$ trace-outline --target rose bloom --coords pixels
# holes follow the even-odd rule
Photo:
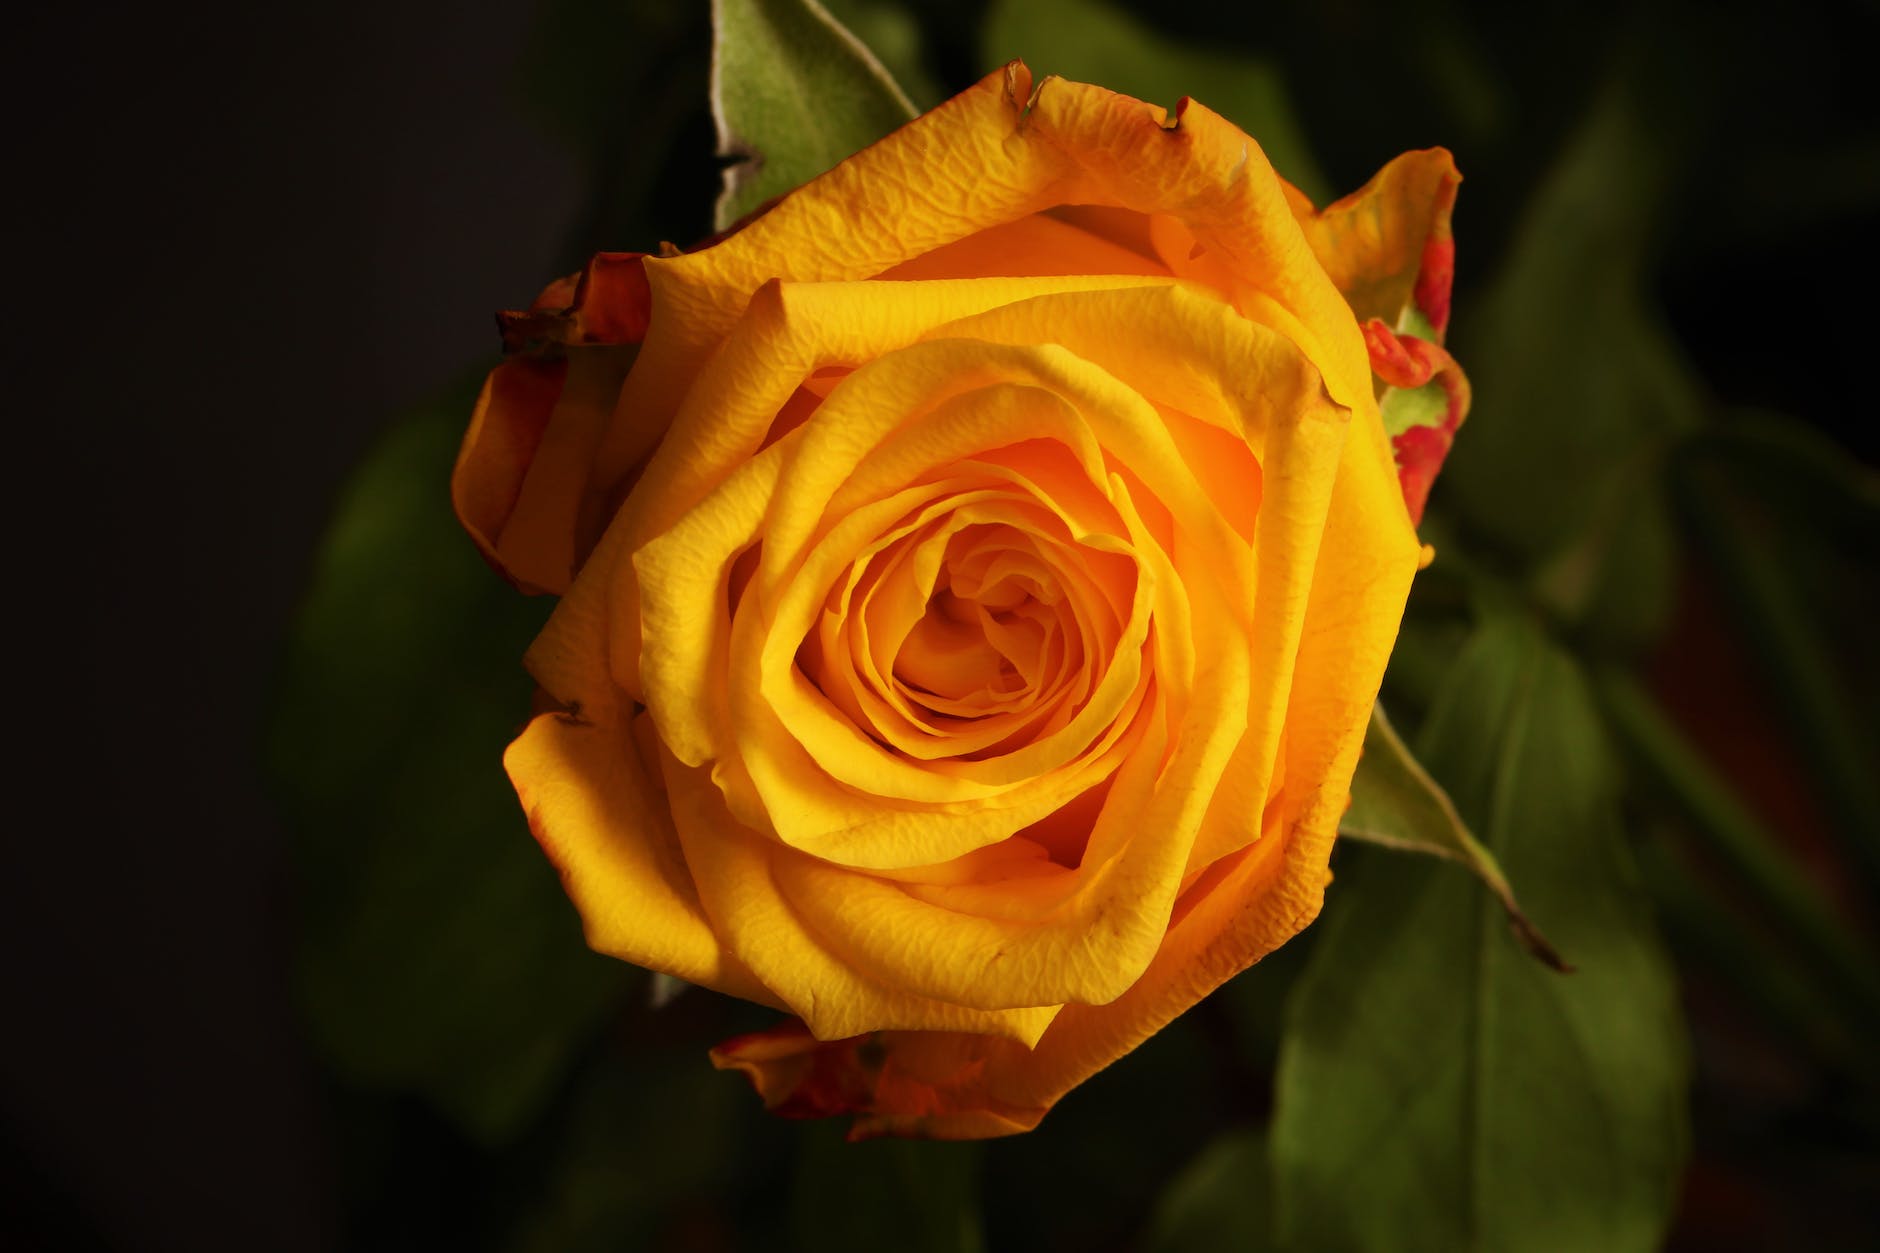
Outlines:
[[[1274,173],[1254,140],[1195,102],[1163,109],[1012,64],[693,253],[602,255],[504,323],[511,354],[489,377],[455,472],[457,512],[490,561],[520,588],[561,597],[526,661],[547,699],[504,758],[531,825],[602,953],[785,1011],[799,1020],[715,1050],[786,1115],[855,1114],[854,1135],[994,1136],[1032,1128],[1058,1098],[1312,921],[1369,714],[1422,553],[1412,519],[1467,401],[1462,377],[1436,343],[1447,317],[1454,168],[1441,150],[1402,156],[1358,194],[1320,213]]]

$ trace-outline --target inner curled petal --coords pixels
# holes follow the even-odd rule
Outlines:
[[[1124,555],[1092,551],[1069,535],[1061,520],[1034,503],[978,492],[936,503],[857,560],[823,605],[818,631],[798,650],[798,666],[858,727],[892,753],[917,760],[980,759],[1044,739],[1065,728],[1100,686],[1104,660],[1116,653],[1136,604],[1135,563]]]
[[[1085,649],[1066,647],[1065,636],[1078,630],[1063,614],[1065,595],[1057,574],[1029,537],[1009,526],[983,524],[963,529],[950,538],[935,585],[929,592],[919,618],[884,640],[878,633],[870,640],[875,658],[897,634],[889,675],[890,691],[881,693],[911,713],[931,735],[949,735],[964,729],[957,722],[1029,712],[1063,688],[1065,662],[1083,663]]]

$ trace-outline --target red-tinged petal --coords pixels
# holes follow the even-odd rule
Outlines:
[[[576,345],[637,344],[646,337],[652,301],[644,267],[645,254],[634,252],[595,253],[581,273],[552,283],[528,310],[501,313],[497,316],[506,351],[517,352],[547,344]]]
[[[1297,193],[1289,198],[1314,252],[1359,319],[1381,318],[1392,327],[1404,326],[1405,313],[1412,310],[1428,325],[1427,336],[1440,343],[1449,321],[1454,248],[1450,219],[1461,178],[1449,153],[1441,148],[1403,154],[1386,165],[1364,188],[1317,212]]]
[[[1397,335],[1380,319],[1371,319],[1363,327],[1374,375],[1390,388],[1416,388],[1425,385],[1443,368],[1454,368],[1453,359],[1438,345],[1411,335]]]
[[[1439,339],[1445,334],[1450,316],[1450,304],[1455,262],[1455,245],[1448,233],[1448,211],[1446,206],[1439,220],[1441,235],[1433,234],[1426,242],[1413,294],[1414,305],[1423,313]],[[1448,189],[1449,200],[1453,201],[1455,190],[1453,182]]]
[[[1453,443],[1453,428],[1416,427],[1392,438],[1400,469],[1400,479],[1406,502],[1414,520],[1419,522],[1430,490]]]
[[[453,472],[452,493],[458,516],[488,561],[523,592],[562,594],[603,528],[610,494],[592,481],[593,452],[612,416],[621,383],[647,327],[651,305],[641,253],[601,253],[579,274],[552,282],[529,310],[500,314],[498,319],[510,357],[489,376]],[[634,447],[643,455],[657,439],[658,431],[638,431]]]
[[[1386,386],[1379,406],[1399,470],[1399,479],[1413,522],[1419,522],[1432,486],[1470,405],[1471,392],[1466,376],[1444,348],[1416,336],[1396,334],[1379,319],[1373,319],[1363,326],[1374,374]]]
[[[800,1120],[857,1114],[848,1136],[853,1141],[892,1135],[955,1140],[992,1138],[1032,1130],[1047,1110],[1003,1107],[986,1099],[981,1078],[989,1055],[1010,1043],[959,1033],[875,1033],[827,1042],[816,1040],[800,1022],[790,1021],[774,1029],[728,1039],[710,1052],[714,1067],[745,1072],[771,1113]]]

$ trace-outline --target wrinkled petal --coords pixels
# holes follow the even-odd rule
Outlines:
[[[1288,777],[1292,782],[1266,817],[1263,837],[1218,860],[1184,892],[1153,961],[1124,994],[1105,1005],[1067,1005],[1032,1049],[968,1034],[879,1032],[830,1043],[808,1039],[791,1026],[727,1042],[713,1052],[714,1065],[745,1071],[769,1107],[793,1116],[853,1115],[852,1139],[891,1134],[943,1138],[978,1138],[1029,1130],[1064,1093],[1132,1049],[1222,983],[1289,939],[1316,917],[1329,876],[1327,863],[1369,713],[1417,562],[1418,546],[1394,503],[1381,431],[1348,442],[1326,524],[1323,550],[1334,557],[1315,571],[1308,612],[1322,613],[1333,628],[1307,634],[1301,645],[1289,719]],[[1362,616],[1348,612],[1353,602],[1366,605]]]
[[[1455,253],[1450,218],[1461,178],[1448,151],[1438,148],[1404,154],[1391,161],[1362,189],[1317,212],[1300,197],[1293,203],[1311,247],[1361,323],[1377,317],[1393,329],[1413,331],[1440,344],[1449,319]],[[1414,313],[1415,323],[1405,323],[1405,313]]]
[[[617,727],[583,722],[563,713],[538,715],[505,753],[505,764],[536,836],[581,913],[591,948],[732,995],[769,1004],[781,1004],[742,964],[728,955],[700,906],[692,876],[680,849],[666,798],[631,735]]]
[[[841,1038],[890,1024],[895,1030],[960,1032],[1007,1038],[1022,1048],[1035,1043],[1059,1011],[1058,1005],[1021,1006],[989,1010],[929,999],[911,991],[875,982],[831,952],[823,937],[802,919],[773,884],[775,857],[767,840],[743,828],[725,806],[721,791],[704,768],[686,767],[667,757],[662,761],[678,837],[713,929],[772,993],[766,1000],[782,1000],[819,1038]]]
[[[1319,212],[1274,174],[1254,140],[1192,100],[1169,111],[1093,87],[1032,76],[1016,62],[690,254],[604,254],[502,325],[511,354],[486,385],[452,484],[459,514],[488,558],[520,586],[562,595],[525,662],[559,709],[532,722],[505,760],[597,949],[790,1012],[801,1022],[721,1045],[714,1063],[744,1071],[780,1114],[855,1114],[854,1133],[974,1137],[1028,1130],[1058,1098],[1309,923],[1320,905],[1332,840],[1420,548],[1414,520],[1467,404],[1467,382],[1439,344],[1448,313],[1454,166],[1440,150],[1400,157],[1357,194]]]
[[[622,395],[622,410],[671,412],[705,360],[741,314],[750,294],[770,279],[833,282],[874,276],[981,231],[1067,204],[1155,214],[1177,204],[1198,241],[1221,256],[1234,278],[1234,295],[1282,309],[1324,350],[1328,388],[1348,407],[1369,384],[1364,348],[1342,297],[1313,256],[1279,181],[1255,141],[1205,107],[1184,99],[1172,125],[1163,109],[1088,85],[1048,77],[1033,87],[1029,70],[1016,61],[809,183],[724,241],[699,252],[645,262],[655,304],[644,369],[636,371]],[[624,444],[606,443],[596,470],[603,479],[623,475],[631,462]]]

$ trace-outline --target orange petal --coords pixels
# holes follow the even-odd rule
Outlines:
[[[973,1088],[992,1040],[949,1033],[897,1034],[898,1047],[892,1047],[881,1032],[821,1043],[800,1023],[792,1021],[774,1029],[728,1039],[710,1052],[714,1067],[745,1072],[771,1112],[786,1118],[810,1119],[870,1111],[851,1128],[852,1141],[887,1134],[919,1135],[939,1139],[982,1139],[1023,1132],[1035,1127],[1044,1110],[1000,1109],[977,1095]]]
[[[540,583],[511,570],[499,554],[501,538],[546,429],[566,371],[566,362],[519,357],[501,363],[486,379],[454,467],[451,484],[453,505],[459,520],[489,564],[527,594],[551,591],[552,578]]]
[[[528,311],[499,313],[498,321],[507,351],[515,352],[544,343],[586,345],[639,343],[646,335],[650,313],[650,296],[643,263],[646,254],[631,252],[603,252],[594,255],[581,273],[551,284]]]
[[[1438,148],[1403,154],[1386,165],[1364,188],[1315,213],[1301,196],[1293,201],[1311,247],[1360,322],[1379,317],[1393,328],[1400,327],[1406,310],[1414,310],[1429,330],[1425,337],[1440,342],[1448,323],[1455,251],[1449,222],[1460,180],[1450,153]]]
[[[796,1116],[855,1115],[851,1138],[890,1134],[939,1138],[980,1138],[1028,1130],[1067,1091],[1129,1051],[1226,980],[1292,937],[1316,916],[1329,875],[1327,863],[1359,748],[1421,551],[1391,485],[1383,430],[1374,425],[1353,428],[1332,494],[1289,700],[1285,784],[1267,813],[1261,837],[1206,868],[1179,900],[1165,938],[1148,968],[1123,995],[1106,1005],[1066,1005],[1031,1050],[1012,1041],[954,1032],[879,1032],[867,1037],[816,1043],[789,1027],[727,1042],[714,1052],[714,1065],[745,1071],[770,1107]],[[1339,630],[1314,630],[1313,624],[1334,622]]]
[[[595,256],[581,274],[553,282],[529,310],[498,315],[509,359],[491,372],[453,471],[452,495],[460,521],[495,568],[524,592],[564,593],[576,567],[600,536],[608,495],[591,484],[592,455],[611,419],[619,389],[647,326],[649,299],[641,253],[605,253]],[[642,434],[634,449],[642,459],[657,437],[658,431]]]
[[[703,363],[740,316],[753,292],[770,279],[826,282],[873,277],[986,230],[1070,205],[1141,214],[1176,214],[1234,282],[1229,297],[1275,306],[1304,332],[1296,337],[1322,371],[1335,401],[1363,412],[1370,386],[1364,348],[1343,298],[1312,254],[1280,183],[1255,141],[1203,106],[1184,99],[1171,126],[1164,109],[1092,86],[1049,77],[1033,87],[1029,69],[1015,61],[799,189],[735,233],[698,252],[645,261],[655,309],[644,361],[627,385],[622,412],[673,412]],[[599,454],[598,481],[616,481],[627,471],[627,448],[610,435]],[[1116,246],[1114,265],[1139,269],[1144,256],[1120,242],[1127,232],[1090,231],[1085,213],[1076,229]]]
[[[679,845],[666,799],[635,738],[624,726],[588,722],[567,713],[538,715],[506,752],[504,760],[535,835],[581,913],[588,942],[597,951],[739,997],[782,1007],[741,962],[725,951],[705,915]]]

